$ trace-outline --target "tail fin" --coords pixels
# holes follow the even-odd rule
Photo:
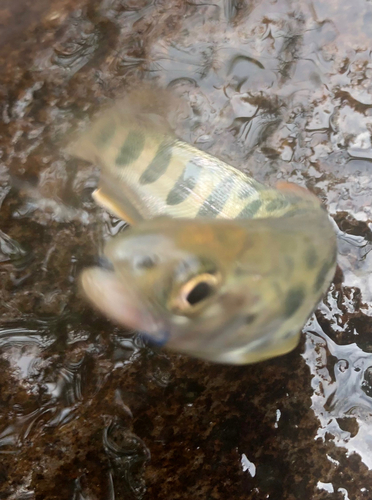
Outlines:
[[[170,90],[153,88],[153,86],[146,84],[142,84],[139,88],[131,91],[123,98],[116,101],[114,105],[107,106],[76,141],[72,141],[66,148],[66,152],[71,155],[90,162],[96,162],[99,157],[99,145],[103,143],[112,130],[119,126],[122,128],[138,126],[146,132],[156,131],[157,134],[172,135],[172,131],[169,122],[169,115],[184,106],[180,98],[177,98]]]

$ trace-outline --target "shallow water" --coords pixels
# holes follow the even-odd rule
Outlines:
[[[96,0],[57,0],[51,9],[46,1],[24,2],[25,17],[7,1],[0,11],[1,116],[0,129],[0,352],[0,497],[12,499],[204,499],[348,499],[370,498],[372,486],[372,282],[371,278],[372,108],[372,61],[370,47],[372,31],[372,3],[365,0],[320,2],[263,1]],[[316,314],[305,327],[302,344],[292,353],[276,360],[242,368],[217,366],[151,350],[139,337],[115,327],[84,304],[76,289],[76,278],[82,268],[94,262],[105,240],[126,227],[94,205],[90,197],[98,178],[98,168],[70,159],[63,149],[69,138],[88,123],[100,106],[119,96],[141,79],[152,79],[160,86],[169,86],[189,104],[184,115],[173,118],[178,135],[271,185],[281,178],[308,187],[323,200],[336,223],[339,239],[339,267],[333,285]]]

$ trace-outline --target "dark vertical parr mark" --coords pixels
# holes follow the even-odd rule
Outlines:
[[[256,199],[245,206],[238,215],[237,218],[253,218],[262,206],[262,201],[257,199]]]
[[[263,191],[267,190],[266,186],[258,182],[253,179],[247,179],[243,184],[241,189],[240,190],[238,195],[239,199],[245,199],[255,195],[257,191]]]
[[[297,288],[290,289],[285,299],[284,306],[284,314],[285,318],[291,317],[302,305],[305,298],[305,293],[304,289],[300,286],[296,287]]]
[[[287,206],[288,204],[288,202],[286,200],[282,199],[278,199],[270,201],[267,205],[265,209],[269,212],[273,212],[277,210],[281,209]]]
[[[172,157],[172,142],[168,139],[163,140],[158,149],[154,158],[140,177],[139,182],[143,185],[152,183],[156,181],[164,174],[168,167]]]
[[[216,217],[222,210],[231,193],[233,187],[235,182],[235,176],[231,176],[230,178],[224,179],[220,182],[209,196],[204,202],[200,208],[198,212],[197,216],[209,216]]]
[[[201,172],[202,168],[191,160],[185,167],[180,176],[177,180],[175,184],[168,194],[166,201],[167,205],[175,205],[179,204],[185,200],[190,194],[194,189],[197,183],[198,178]]]
[[[248,183],[244,183],[244,184],[238,195],[239,199],[245,199],[250,197],[256,194],[256,189],[255,189]]]
[[[139,158],[144,148],[145,142],[145,137],[143,133],[138,131],[130,131],[116,159],[116,166],[124,167],[132,163]]]
[[[116,130],[116,126],[115,122],[111,121],[113,122],[108,122],[104,124],[104,125],[99,131],[96,138],[97,144],[98,147],[102,147],[106,146],[108,142],[112,139],[114,135]]]
[[[312,245],[310,242],[309,245],[307,249],[306,250],[305,259],[306,265],[308,269],[313,269],[316,265],[318,261],[318,256],[316,250]]]

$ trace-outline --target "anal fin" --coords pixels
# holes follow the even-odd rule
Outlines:
[[[131,225],[136,224],[144,218],[141,214],[125,195],[126,194],[117,188],[118,187],[113,186],[111,182],[108,183],[101,178],[99,186],[92,194],[93,198],[98,205],[104,208],[117,217],[127,222]]]

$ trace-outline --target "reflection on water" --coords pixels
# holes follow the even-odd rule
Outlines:
[[[312,386],[314,393],[312,397],[312,407],[320,422],[320,426],[316,438],[325,439],[331,439],[338,446],[345,448],[348,453],[358,453],[368,468],[372,470],[372,353],[366,353],[355,343],[344,345],[338,345],[326,335],[315,318],[306,326],[306,347],[304,357],[313,375]]]
[[[0,455],[19,455],[20,451],[42,436],[51,440],[55,429],[64,429],[64,437],[60,445],[78,458],[69,441],[78,438],[85,439],[75,431],[75,421],[89,416],[89,407],[96,405],[95,401],[104,387],[107,379],[115,369],[123,369],[138,352],[142,345],[141,340],[135,337],[116,333],[111,338],[112,361],[109,363],[106,351],[107,347],[89,338],[89,334],[72,337],[73,328],[71,330],[68,343],[74,346],[62,353],[58,346],[59,339],[57,332],[53,333],[53,321],[34,322],[33,327],[27,327],[15,322],[9,324],[0,330],[0,346],[2,350],[2,359],[7,362],[11,384],[19,387],[11,397],[12,385],[9,389],[2,387],[2,398],[10,398],[9,414],[3,413],[3,423],[0,435]],[[103,418],[101,433],[102,452],[107,453],[107,484],[108,498],[115,498],[114,488],[115,478],[125,478],[124,487],[126,494],[142,499],[145,486],[141,474],[141,467],[149,458],[149,452],[145,444],[129,430],[128,424],[133,417],[129,407],[124,403],[125,395],[118,386],[112,408],[108,403],[101,414]],[[76,498],[84,498],[89,490],[84,483],[84,474],[79,474],[75,484]],[[14,498],[35,498],[32,489],[28,488],[26,482],[16,493]],[[60,457],[62,463],[71,459]],[[41,450],[37,448],[34,452],[37,456]],[[104,358],[100,363],[100,357]]]
[[[241,393],[235,395],[229,369],[220,368],[226,380],[222,406],[218,383],[211,381],[211,394],[200,414],[189,405],[201,395],[202,380],[180,397],[180,378],[190,376],[189,365],[180,358],[152,353],[137,336],[119,330],[91,311],[76,292],[76,279],[82,267],[94,262],[105,240],[123,230],[126,225],[95,206],[90,196],[98,181],[98,167],[72,161],[63,149],[70,136],[88,123],[97,110],[143,78],[168,87],[185,100],[185,112],[172,118],[178,135],[269,184],[285,179],[308,187],[322,199],[337,224],[340,266],[334,284],[316,316],[305,328],[306,344],[304,358],[312,373],[312,413],[305,418],[309,429],[314,413],[321,424],[313,437],[346,450],[351,461],[355,453],[371,469],[372,342],[369,338],[372,304],[371,256],[372,124],[372,61],[370,47],[372,31],[372,3],[364,0],[301,1],[173,0],[100,0],[96,2],[61,0],[40,19],[40,25],[31,33],[11,42],[21,50],[5,60],[0,78],[1,113],[0,134],[0,368],[0,490],[8,498],[102,499],[141,498],[145,496],[144,476],[151,448],[157,448],[158,456],[146,483],[153,486],[149,498],[196,498],[192,485],[198,477],[213,476],[213,457],[218,456],[228,476],[215,479],[209,498],[248,498],[275,498],[287,480],[287,498],[324,498],[324,493],[368,499],[368,485],[358,484],[355,494],[329,477],[307,477],[299,487],[296,481],[305,472],[296,468],[303,444],[297,441],[297,428],[285,431],[296,410],[285,411],[287,396],[280,396],[270,387],[275,364],[261,364],[259,383],[266,400],[273,403],[272,426],[280,443],[292,438],[291,452],[285,475],[278,473],[283,454],[265,459],[261,446],[270,431],[262,421],[248,450],[237,454],[236,428],[244,428],[250,414],[241,402],[250,387],[249,379]],[[189,414],[193,429],[199,429],[207,418],[209,426],[192,457],[188,448],[178,457],[175,423]],[[160,404],[172,391],[169,424],[158,411],[151,421],[144,410]],[[290,389],[308,410],[309,402],[300,377]],[[281,387],[289,381],[297,358],[288,356]],[[7,28],[18,24],[10,9],[4,23],[4,5],[0,19]],[[319,445],[317,461],[338,462]],[[227,463],[235,462],[236,480],[232,482]],[[185,462],[189,465],[184,482],[179,471]],[[233,452],[219,438],[226,433]],[[167,490],[178,477],[177,492]],[[175,389],[168,388],[176,372]],[[216,416],[214,408],[224,409]]]

